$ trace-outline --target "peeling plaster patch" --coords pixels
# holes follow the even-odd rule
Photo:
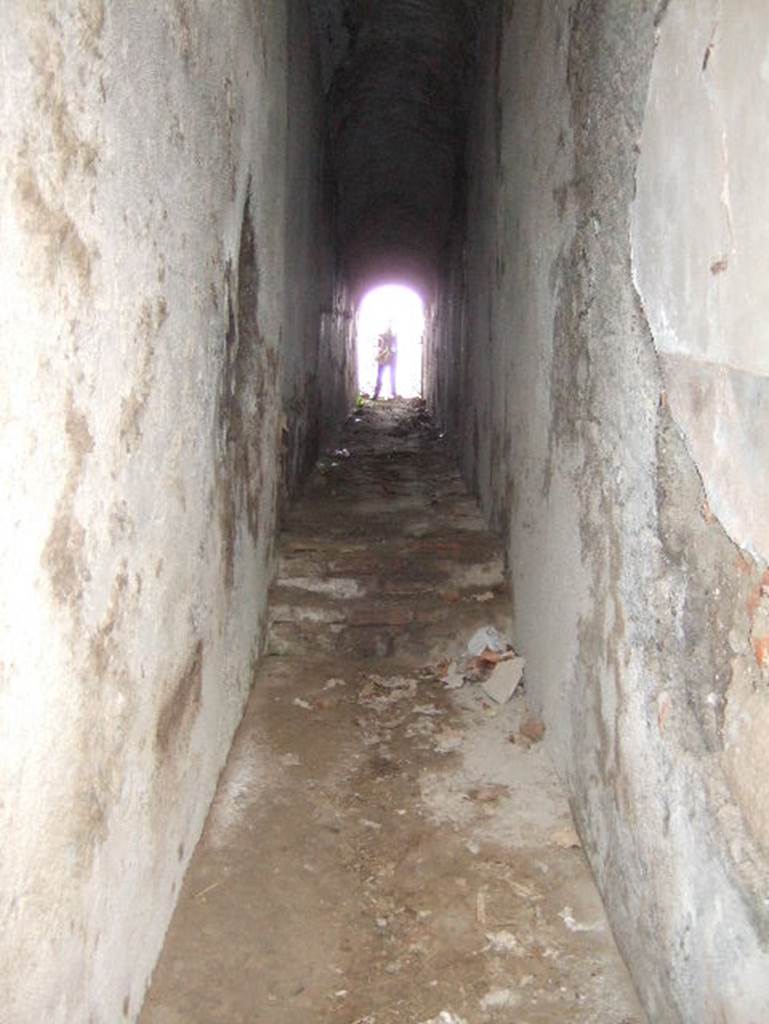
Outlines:
[[[769,12],[747,18],[726,15],[717,0],[679,0],[668,12],[661,27],[646,106],[631,228],[633,275],[661,360],[671,409],[702,476],[710,506],[734,541],[760,561],[769,559],[769,444],[769,344],[769,203],[762,169],[769,161],[769,141],[762,127],[769,116],[769,99],[752,85],[767,60],[764,40],[769,29]]]
[[[751,666],[750,660],[737,658],[734,663],[733,679],[728,694],[725,721],[725,742],[724,763],[729,781],[752,834],[765,852],[769,856],[769,787],[765,785],[767,737],[769,733],[769,688],[765,684],[757,686],[755,666]]]
[[[769,519],[766,514],[769,503],[769,447],[766,442],[769,432],[769,379],[719,364],[704,363],[690,357],[661,354],[660,361],[666,380],[669,405],[674,418],[683,428],[690,451],[699,469],[706,490],[710,510],[723,524],[736,543],[761,562],[769,552]]]
[[[763,583],[760,588],[760,593],[751,617],[751,625],[750,642],[757,665],[765,677],[769,676],[769,585],[766,581],[769,574],[765,574]]]

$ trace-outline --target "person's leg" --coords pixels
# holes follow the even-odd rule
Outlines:
[[[382,379],[384,367],[382,364],[378,364],[376,384],[373,396],[374,400],[378,399],[382,384]]]
[[[393,398],[397,397],[396,384],[396,363],[394,359],[390,364],[389,368],[390,372],[390,379],[391,393]]]

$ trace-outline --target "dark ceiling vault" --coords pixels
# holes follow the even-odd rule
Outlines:
[[[385,276],[407,277],[423,288],[429,288],[438,269],[461,186],[467,95],[474,62],[479,0],[311,0],[318,26],[329,109],[330,165],[336,197],[336,221],[342,260],[349,280],[357,289]]]

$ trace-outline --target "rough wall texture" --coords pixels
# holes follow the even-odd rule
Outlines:
[[[449,284],[437,305],[428,368],[434,367],[433,402],[459,443],[466,475],[508,540],[517,644],[527,658],[527,686],[546,714],[550,747],[570,788],[576,817],[618,938],[654,1022],[754,1024],[769,1018],[769,916],[767,905],[766,717],[769,597],[757,524],[764,521],[739,498],[753,481],[756,508],[765,514],[761,478],[767,451],[763,422],[766,376],[761,338],[766,195],[761,183],[765,103],[761,96],[767,17],[760,8],[672,0],[657,5],[606,0],[526,0],[488,10],[468,155],[469,186],[466,231],[450,255]],[[453,353],[445,346],[465,332]]]
[[[318,102],[306,99],[319,85],[309,53],[303,3],[151,0],[141,4],[8,0],[0,13],[2,172],[0,268],[0,469],[5,485],[0,511],[0,828],[1,1020],[109,1024],[134,1018],[253,675],[271,563],[282,427],[312,444],[317,424],[350,394],[322,395],[316,364],[321,312],[334,308],[330,255],[321,203]],[[324,323],[324,346],[343,367],[346,359],[334,346],[335,324]],[[283,474],[294,480],[299,471],[287,443]],[[287,62],[289,32],[302,42]]]

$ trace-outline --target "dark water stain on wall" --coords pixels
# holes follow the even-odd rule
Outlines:
[[[278,354],[261,334],[259,323],[259,299],[260,277],[257,246],[251,213],[250,194],[244,205],[236,279],[233,283],[232,267],[228,265],[225,271],[225,289],[227,297],[227,330],[223,372],[219,396],[217,423],[223,457],[217,469],[218,505],[222,536],[224,574],[227,587],[233,587],[235,575],[235,550],[239,524],[243,521],[253,542],[259,541],[263,516],[271,507],[273,496],[265,494],[268,460],[274,456],[265,428],[271,402],[277,402]]]
[[[155,736],[155,746],[159,757],[165,757],[175,745],[180,744],[188,738],[200,707],[202,691],[203,643],[199,639],[192,649],[184,665],[178,674],[170,694],[160,711],[157,722]]]

